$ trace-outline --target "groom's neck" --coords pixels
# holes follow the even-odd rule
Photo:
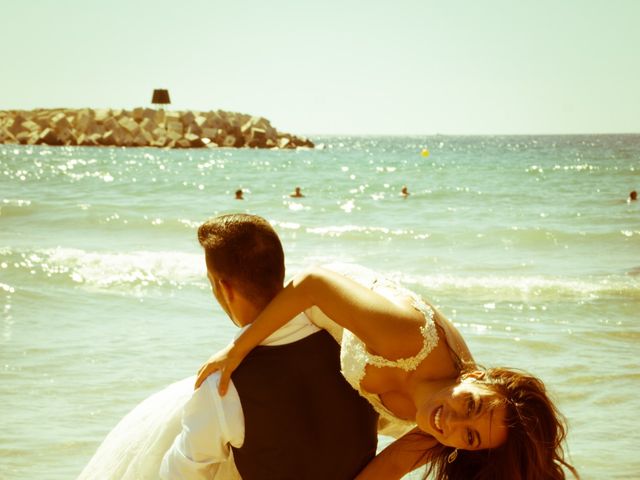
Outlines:
[[[235,316],[236,323],[243,327],[253,322],[268,305],[278,292],[274,296],[265,300],[257,302],[249,300],[243,297],[238,306]]]

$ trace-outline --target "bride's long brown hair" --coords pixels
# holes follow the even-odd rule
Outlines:
[[[579,478],[576,469],[565,460],[563,446],[567,431],[565,420],[548,396],[543,381],[521,371],[500,368],[485,369],[478,382],[495,392],[501,399],[495,401],[504,404],[507,410],[506,421],[509,430],[507,439],[503,445],[494,449],[474,451],[459,450],[456,459],[450,463],[447,460],[453,449],[443,445],[433,448],[426,454],[428,465],[425,478],[432,474],[434,480],[565,480],[567,471]]]

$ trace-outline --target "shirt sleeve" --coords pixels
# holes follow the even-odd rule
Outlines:
[[[220,472],[229,469],[224,464],[230,461],[230,446],[241,447],[244,437],[244,422],[240,401],[235,387],[230,383],[227,394],[221,398],[217,391],[217,384],[219,380],[219,371],[212,375],[194,392],[184,407],[182,419],[182,431],[176,438],[164,457],[160,469],[160,478],[164,480],[191,479],[213,479]]]

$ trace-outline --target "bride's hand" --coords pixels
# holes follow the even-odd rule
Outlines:
[[[218,392],[222,397],[226,394],[231,375],[241,362],[244,357],[236,352],[235,344],[232,343],[209,358],[209,359],[199,370],[195,385],[196,390],[201,385],[208,376],[217,371],[220,371],[220,378],[218,386]]]

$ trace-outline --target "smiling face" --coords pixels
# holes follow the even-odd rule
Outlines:
[[[452,447],[467,450],[478,450],[495,448],[503,444],[507,437],[507,428],[505,424],[506,412],[505,406],[499,402],[501,398],[495,393],[472,378],[468,378],[455,385],[443,388],[435,394],[419,408],[416,417],[416,421],[420,429],[431,435],[441,444]]]

